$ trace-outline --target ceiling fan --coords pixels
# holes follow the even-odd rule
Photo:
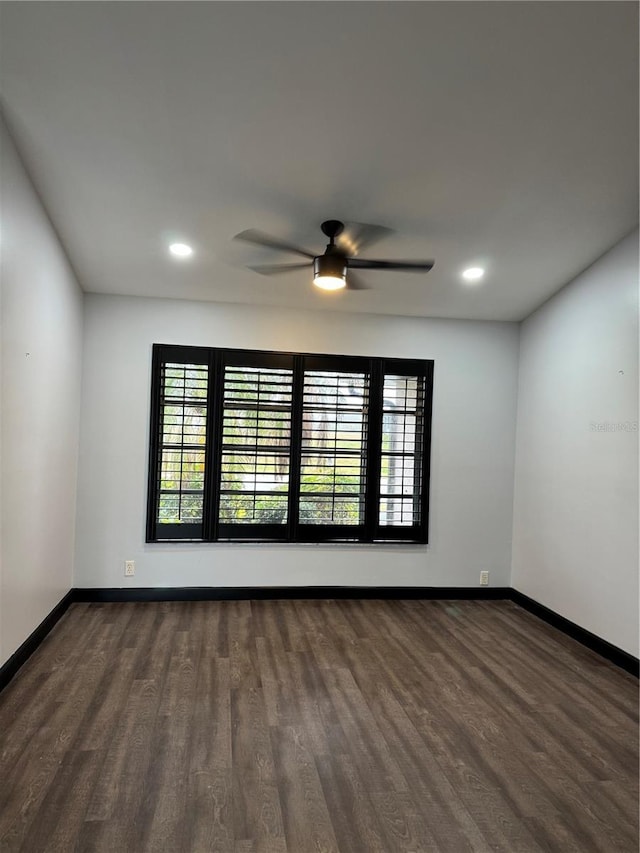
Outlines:
[[[345,224],[337,220],[327,220],[321,224],[321,230],[330,239],[323,254],[317,255],[257,230],[250,229],[235,235],[234,239],[248,242],[269,248],[301,255],[309,259],[305,262],[289,264],[271,264],[248,267],[262,275],[274,275],[302,269],[309,266],[313,267],[313,281],[316,286],[326,290],[351,289],[366,289],[367,285],[361,282],[353,270],[383,270],[426,273],[434,266],[434,260],[416,261],[374,260],[354,256],[365,246],[391,232],[391,229],[373,225],[355,224],[345,231]]]

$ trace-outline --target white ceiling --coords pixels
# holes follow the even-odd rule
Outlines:
[[[0,70],[4,111],[30,172],[86,291],[428,316],[511,320],[522,318],[630,231],[638,221],[638,4],[629,2],[339,2],[209,2],[2,3]],[[229,241],[242,229],[258,228],[319,251],[325,246],[318,223],[329,217],[386,225],[398,232],[370,249],[369,257],[436,259],[436,268],[426,276],[364,272],[372,290],[325,295],[312,287],[308,271],[267,279],[242,268],[242,263],[297,260]],[[191,243],[197,252],[188,263],[169,259],[165,245],[174,238]],[[485,282],[472,288],[460,282],[460,270],[478,264],[487,267]]]

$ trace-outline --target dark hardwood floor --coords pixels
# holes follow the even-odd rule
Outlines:
[[[0,851],[82,853],[268,853],[481,851],[584,853],[638,850],[638,681],[508,601],[342,601],[74,604],[0,697]]]

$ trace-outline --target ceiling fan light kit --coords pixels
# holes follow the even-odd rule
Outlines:
[[[346,287],[347,271],[347,257],[335,246],[335,239],[344,229],[344,224],[336,220],[329,220],[322,223],[321,229],[325,235],[329,237],[329,241],[323,255],[314,257],[313,262],[314,276],[313,281],[316,286],[325,290],[338,290]]]
[[[346,259],[339,254],[316,256],[313,261],[314,275],[313,282],[318,287],[327,290],[336,290],[346,287],[347,271],[347,266]]]
[[[361,283],[351,270],[373,269],[421,273],[427,273],[434,265],[433,260],[421,261],[371,260],[349,255],[334,241],[345,229],[344,224],[337,220],[327,220],[321,224],[321,230],[329,239],[324,254],[318,255],[255,230],[248,230],[235,235],[234,239],[241,240],[272,249],[302,255],[310,260],[304,263],[249,266],[252,270],[264,275],[273,275],[298,270],[309,266],[313,266],[313,284],[324,290],[338,290],[346,288],[353,290],[366,289],[366,284]],[[359,224],[357,238],[352,241],[346,240],[346,245],[357,245],[358,250],[389,232],[389,229],[378,226]]]

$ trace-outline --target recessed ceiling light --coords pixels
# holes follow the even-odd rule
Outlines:
[[[467,269],[462,272],[462,276],[465,280],[470,281],[477,281],[481,279],[484,275],[484,269],[477,267],[472,267]]]
[[[193,249],[189,245],[182,243],[174,243],[169,246],[169,250],[173,255],[177,257],[184,258],[191,256],[193,253]]]

